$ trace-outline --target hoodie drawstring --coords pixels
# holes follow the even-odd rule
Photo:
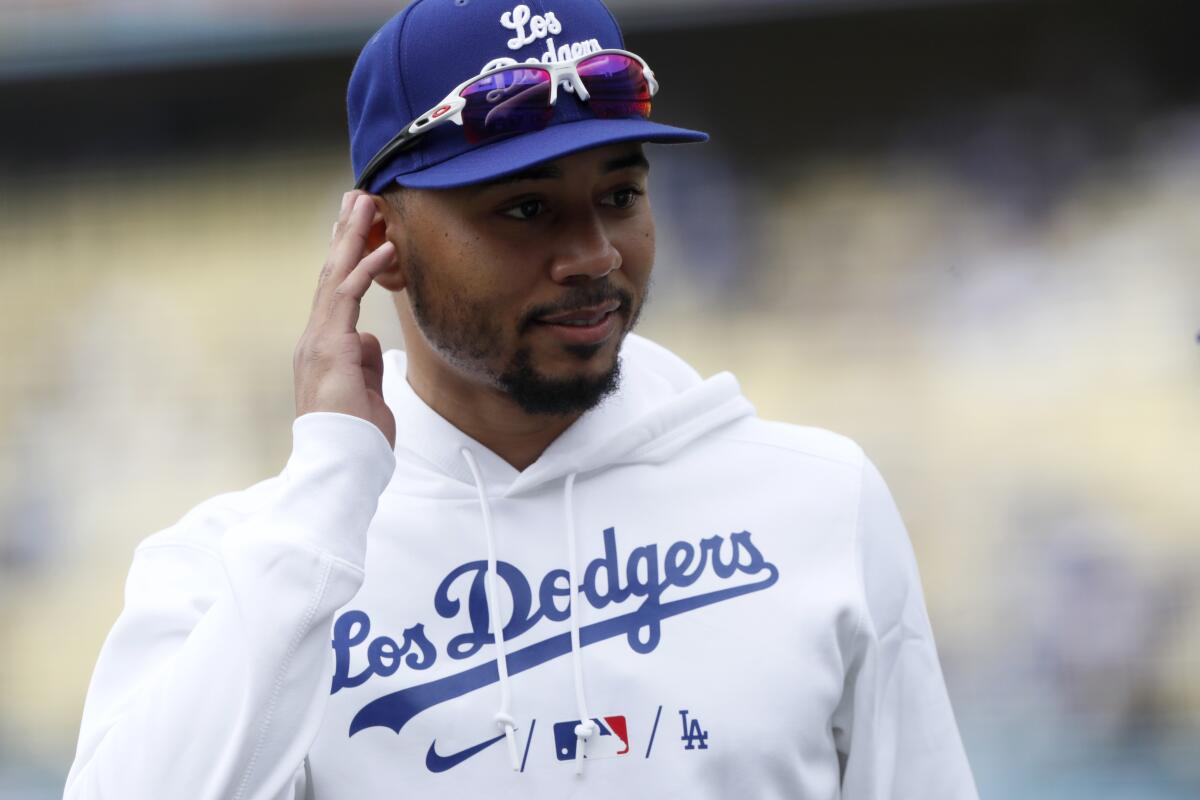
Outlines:
[[[577,597],[579,584],[577,572],[576,537],[573,503],[573,491],[576,473],[571,473],[566,479],[564,490],[565,530],[567,541],[569,560],[568,564],[570,585],[569,602],[571,633],[571,648],[577,709],[580,722],[573,730],[577,738],[576,757],[576,774],[582,774],[586,744],[590,737],[597,732],[597,727],[588,711],[583,683],[580,632]]]
[[[485,592],[490,620],[494,629],[501,700],[500,708],[493,718],[503,732],[507,741],[512,769],[517,772],[520,768],[515,733],[515,724],[511,713],[511,701],[507,663],[507,656],[503,632],[503,625],[498,606],[498,573],[495,540],[492,525],[490,507],[483,478],[473,454],[465,447],[460,451],[466,461],[475,482],[482,511],[488,556],[488,580],[485,584]]]
[[[515,733],[515,724],[511,712],[511,700],[506,647],[498,604],[499,591],[496,545],[486,487],[475,457],[469,449],[463,447],[460,451],[469,468],[476,486],[483,518],[488,558],[488,578],[484,587],[489,616],[494,630],[501,700],[501,706],[493,718],[506,737],[512,767],[515,772],[520,770]],[[570,473],[566,479],[564,489],[565,532],[569,559],[568,567],[571,590],[569,595],[570,635],[576,705],[580,721],[573,730],[577,738],[576,757],[576,774],[582,774],[587,741],[599,730],[588,711],[583,682],[579,615],[577,597],[579,583],[576,548],[576,533],[573,505],[573,495],[576,473]]]

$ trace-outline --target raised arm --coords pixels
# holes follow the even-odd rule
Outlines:
[[[362,583],[367,529],[394,468],[394,421],[382,398],[382,357],[377,339],[356,332],[359,302],[376,274],[395,258],[390,244],[363,256],[374,207],[366,197],[347,195],[320,280],[310,322],[295,352],[297,417],[293,424],[293,451],[281,476],[244,493],[203,504],[173,527],[148,539],[136,551],[126,586],[125,607],[103,647],[87,696],[76,758],[67,780],[65,798],[268,800],[297,796],[303,789],[302,762],[318,730],[331,679],[329,631],[333,613],[352,598]]]

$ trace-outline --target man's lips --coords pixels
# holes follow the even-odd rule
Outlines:
[[[589,346],[597,345],[607,340],[618,328],[618,311],[623,304],[617,299],[605,303],[539,317],[535,319],[538,328],[551,334],[562,343],[570,345]]]
[[[618,300],[612,300],[602,304],[576,309],[536,318],[535,322],[554,325],[563,325],[579,327],[588,327],[598,325],[610,314],[618,310],[622,303]]]

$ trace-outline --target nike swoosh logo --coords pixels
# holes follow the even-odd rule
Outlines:
[[[495,737],[448,756],[441,756],[435,751],[436,740],[432,741],[426,756],[426,766],[429,771],[436,773],[445,772],[504,738],[503,733]]]
[[[369,702],[351,720],[348,736],[370,727],[385,727],[397,733],[414,717],[423,711],[499,681],[497,661],[493,660],[461,672],[393,692]],[[584,647],[618,636],[625,636],[654,620],[662,620],[770,587],[778,580],[778,569],[768,561],[763,567],[769,574],[758,582],[714,591],[665,603],[647,611],[641,608],[613,618],[583,626],[580,630],[580,646]],[[564,632],[509,653],[507,664],[510,677],[571,652],[570,633]]]

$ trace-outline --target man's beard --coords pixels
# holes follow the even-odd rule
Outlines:
[[[579,374],[564,378],[554,378],[541,373],[533,363],[531,347],[519,346],[499,371],[493,366],[503,355],[505,336],[487,304],[473,303],[456,293],[430,288],[430,266],[409,246],[405,259],[407,289],[418,328],[433,347],[452,364],[472,372],[484,372],[491,382],[528,414],[565,416],[590,410],[619,387],[620,359],[614,357],[612,366],[600,375]],[[632,295],[604,278],[565,288],[564,296],[552,306],[539,306],[526,313],[518,325],[518,334],[537,324],[537,318],[565,310],[594,306],[617,299],[622,305],[614,313],[625,317],[634,314],[626,330],[632,329],[645,301],[635,304]],[[564,348],[584,365],[599,353],[603,345],[569,345]]]

